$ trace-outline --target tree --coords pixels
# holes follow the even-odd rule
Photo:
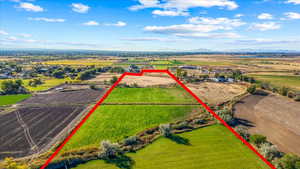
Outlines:
[[[248,130],[248,128],[243,126],[237,126],[235,129],[235,131],[247,141],[249,140],[249,137],[250,135],[247,130]]]
[[[253,94],[256,92],[256,85],[252,85],[248,87],[247,90],[248,93]]]
[[[267,142],[266,137],[262,135],[256,134],[252,135],[250,137],[250,142],[256,145],[256,146],[260,146],[262,144]]]
[[[8,81],[3,81],[1,85],[1,90],[2,90],[4,94],[23,94],[27,93],[26,89],[24,88],[22,80],[18,80],[12,81],[14,80],[6,80]]]
[[[159,125],[159,130],[161,134],[162,135],[166,137],[172,136],[171,135],[171,129],[170,124],[163,124]]]
[[[109,159],[114,158],[121,154],[123,154],[123,152],[120,147],[117,143],[111,143],[111,142],[107,140],[103,140],[105,141],[102,141],[100,146],[101,152],[100,151],[99,156],[100,158]]]
[[[269,143],[264,143],[260,146],[259,150],[262,155],[268,160],[271,161],[278,157],[280,157],[281,153],[277,150],[276,146],[273,145]]]
[[[61,79],[62,78],[64,78],[64,73],[65,75],[64,71],[60,70],[55,70],[57,71],[54,71],[52,75],[53,75],[53,77]]]
[[[279,164],[278,164],[280,168],[287,169],[300,169],[300,157],[292,154],[288,154],[284,155],[279,161]]]
[[[119,79],[115,76],[114,75],[110,81],[111,84],[113,84],[117,82],[118,80]]]
[[[288,88],[284,86],[283,86],[279,88],[278,93],[284,96],[288,96],[287,95],[289,91],[289,88]]]

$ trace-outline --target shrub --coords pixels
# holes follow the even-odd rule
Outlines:
[[[173,126],[174,129],[181,130],[186,128],[190,128],[189,124],[187,123],[189,122],[184,121],[180,123]]]
[[[296,95],[294,99],[296,101],[300,101],[300,95]]]
[[[250,137],[250,142],[256,145],[256,146],[260,146],[262,144],[267,142],[266,137],[262,135],[256,134],[252,135]]]
[[[138,137],[136,136],[132,136],[127,138],[124,140],[124,145],[134,145],[138,143]]]
[[[256,85],[251,85],[251,86],[247,88],[247,92],[251,94],[254,94],[256,91]]]
[[[99,154],[100,159],[101,158],[108,159],[114,158],[121,154],[123,154],[123,152],[120,147],[117,143],[112,143],[109,141],[104,140],[104,141],[101,142],[101,150]]]
[[[278,168],[287,169],[299,169],[300,167],[300,157],[295,155],[289,154],[284,155],[279,161],[278,164]]]
[[[260,152],[267,160],[271,161],[278,157],[280,157],[281,153],[277,150],[276,146],[273,145],[269,143],[263,143],[260,147],[259,152],[260,150]]]
[[[287,94],[288,97],[290,98],[294,98],[295,96],[295,92],[291,91],[290,90]]]
[[[166,137],[172,136],[171,135],[171,129],[170,124],[162,124],[159,126],[159,130],[161,134],[162,135]]]
[[[287,96],[288,92],[289,92],[289,88],[282,86],[284,87],[280,87],[278,91],[279,94],[285,96]]]
[[[97,89],[96,85],[93,84],[88,87],[91,87],[89,88],[93,90],[97,90]]]
[[[248,141],[249,139],[250,134],[249,134],[247,130],[248,130],[248,128],[243,126],[237,126],[235,129],[236,132],[246,140]]]
[[[114,75],[110,81],[111,84],[113,84],[117,82],[118,80],[119,79],[115,76]]]

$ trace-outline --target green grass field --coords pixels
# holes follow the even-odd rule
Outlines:
[[[30,97],[32,95],[28,94],[20,94],[16,95],[6,95],[0,96],[0,106],[6,106],[18,103],[19,102]]]
[[[179,119],[184,118],[188,113],[192,111],[192,106],[166,106],[158,105],[154,106],[150,105],[103,105],[98,108],[72,138],[63,149],[64,151],[78,148],[88,146],[98,146],[102,140],[110,140],[114,142],[118,140],[123,140],[125,136],[130,136],[134,135],[143,130],[147,128],[154,127],[162,123],[167,123]]]
[[[131,158],[134,162],[132,169],[268,169],[267,165],[261,160],[249,149],[244,145],[227,129],[220,125],[216,125],[185,133],[178,135],[189,140],[190,145],[177,144],[177,143],[169,139],[161,138],[145,148],[135,153],[128,153],[127,156]],[[95,160],[78,166],[74,169],[119,169],[113,164],[108,164],[101,160]]]
[[[157,103],[197,103],[195,99],[187,93],[184,89],[177,87],[175,88],[115,88],[105,101],[105,103]]]
[[[274,85],[274,86],[281,87],[283,86],[298,90],[300,90],[300,76],[294,76],[290,75],[286,76],[282,75],[259,75],[251,74],[248,76],[254,77],[256,80],[268,82]]]

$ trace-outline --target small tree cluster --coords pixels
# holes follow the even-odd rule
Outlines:
[[[257,146],[258,147],[260,147],[261,144],[262,146],[262,144],[267,142],[267,138],[265,136],[257,134],[253,134],[255,135],[251,135],[250,138],[250,142]]]
[[[251,94],[255,94],[256,90],[256,85],[251,85],[251,86],[247,88],[247,92]]]
[[[117,143],[112,143],[109,141],[103,140],[105,141],[102,141],[100,146],[101,150],[99,154],[99,157],[105,159],[109,159],[114,158],[121,154],[123,154],[123,152],[120,147]]]
[[[285,155],[280,159],[276,161],[276,165],[275,163],[277,169],[300,169],[300,157],[296,155],[291,154],[287,154]]]
[[[260,145],[259,151],[267,160],[271,161],[275,159],[276,158],[280,157],[281,153],[278,151],[276,146],[269,143],[264,143]]]
[[[248,128],[243,126],[237,126],[235,129],[236,132],[247,141],[249,140],[250,135],[247,130],[248,130]]]
[[[139,141],[137,136],[133,136],[126,138],[124,141],[124,145],[127,145],[125,146],[130,145],[134,145],[138,144]]]
[[[171,128],[170,124],[162,124],[159,126],[159,130],[161,134],[162,135],[166,137],[172,136],[171,135]]]
[[[3,81],[1,85],[1,89],[3,92],[3,94],[23,94],[27,93],[27,91],[23,85],[23,84],[22,80],[14,80],[16,81],[10,80],[6,80],[8,81]]]

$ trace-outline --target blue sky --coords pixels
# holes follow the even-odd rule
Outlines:
[[[265,49],[276,50],[281,49],[300,50],[300,0],[0,0],[0,48],[39,48],[62,49],[85,49],[108,50],[136,50],[159,51],[170,50],[174,51],[203,49],[218,50],[257,49]]]

